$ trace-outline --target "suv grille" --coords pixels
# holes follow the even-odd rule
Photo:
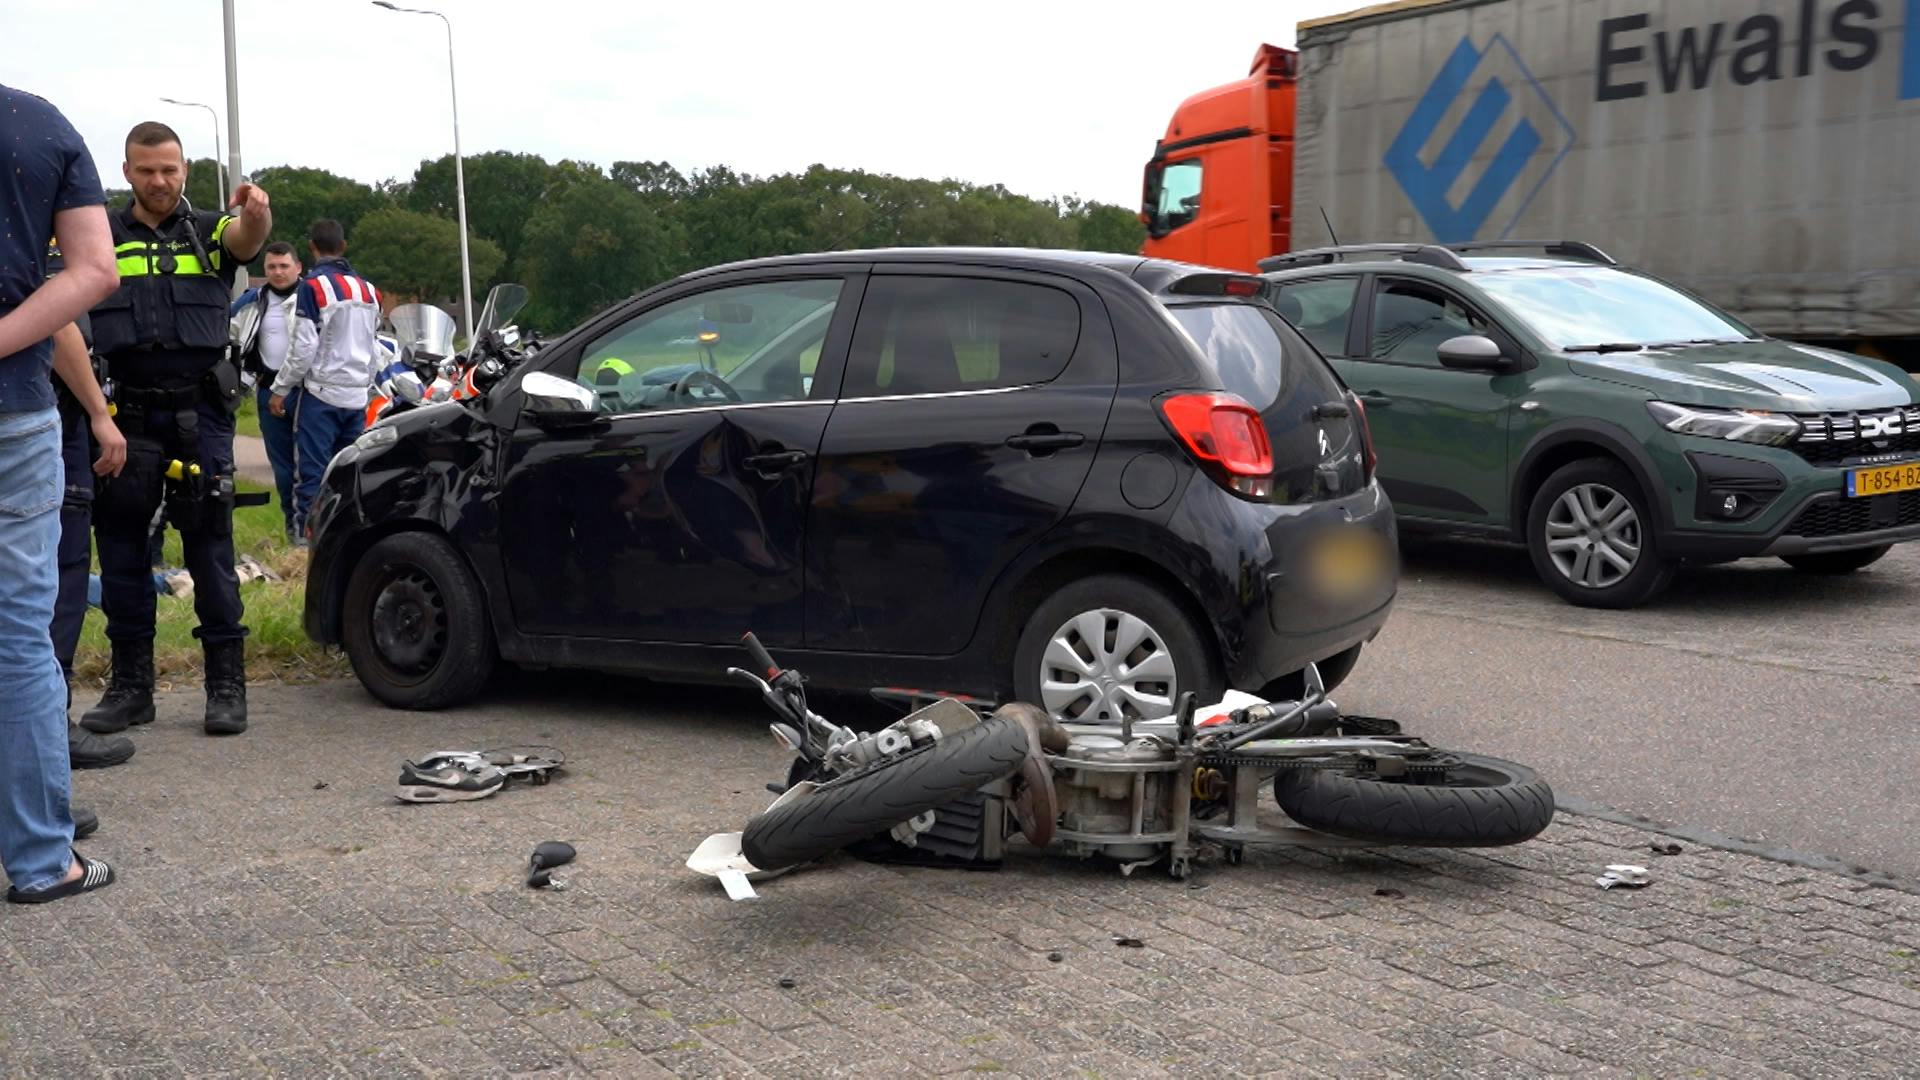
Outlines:
[[[1920,451],[1920,406],[1882,411],[1790,414],[1802,424],[1802,434],[1788,446],[1811,464],[1822,466],[1838,465],[1852,458]],[[1862,438],[1862,431],[1876,432],[1873,436]],[[1899,434],[1885,434],[1889,427]]]
[[[1831,500],[1818,503],[1803,510],[1784,532],[1789,535],[1811,538],[1841,536],[1920,523],[1920,490],[1865,498]]]

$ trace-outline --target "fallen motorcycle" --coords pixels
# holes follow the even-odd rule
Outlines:
[[[740,832],[710,836],[687,862],[693,870],[722,877],[732,895],[750,893],[740,879],[757,880],[846,848],[883,862],[995,867],[1015,835],[1037,850],[1114,860],[1124,873],[1164,860],[1173,878],[1186,878],[1201,844],[1217,845],[1235,865],[1250,845],[1499,847],[1522,842],[1545,830],[1555,810],[1552,789],[1529,768],[1494,757],[1435,748],[1386,719],[1343,715],[1310,665],[1300,700],[1270,703],[1240,694],[1202,712],[1188,693],[1174,717],[1098,724],[1062,723],[1024,702],[991,708],[940,698],[879,731],[862,734],[830,722],[807,708],[803,676],[780,667],[751,633],[743,641],[761,674],[729,667],[728,674],[755,683],[777,718],[772,733],[796,757],[776,800]],[[1261,794],[1270,790],[1285,821],[1261,813]]]
[[[504,283],[493,288],[486,299],[471,347],[463,354],[454,348],[456,329],[453,318],[436,306],[414,303],[396,306],[387,316],[393,335],[380,335],[382,351],[365,415],[365,425],[370,428],[387,414],[430,404],[476,397],[522,358],[521,353],[535,341],[522,338],[517,328],[508,323],[530,297],[521,285]]]

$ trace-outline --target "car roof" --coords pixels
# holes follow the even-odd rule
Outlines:
[[[770,256],[719,265],[692,272],[687,278],[734,271],[779,267],[872,262],[957,264],[1000,268],[1063,271],[1094,267],[1130,278],[1151,293],[1163,294],[1176,282],[1192,276],[1231,274],[1218,268],[1122,253],[1038,248],[947,246],[865,249]]]

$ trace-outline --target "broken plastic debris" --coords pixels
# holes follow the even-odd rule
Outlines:
[[[783,989],[793,989],[797,987],[797,981],[791,977],[783,977],[778,980],[778,986]]]
[[[1123,936],[1115,936],[1114,940],[1116,945],[1120,947],[1133,948],[1144,948],[1144,942],[1138,938]]]
[[[758,895],[744,872],[733,868],[727,868],[721,870],[715,875],[721,883],[730,899],[736,901],[757,899]]]
[[[1602,889],[1610,889],[1618,887],[1631,888],[1643,888],[1651,882],[1646,867],[1628,864],[1612,864],[1606,867],[1606,872],[1595,880]]]
[[[1062,953],[1058,951],[1050,951],[1047,956],[1048,962],[1058,963],[1063,961],[1064,957]]]
[[[1655,854],[1671,856],[1681,854],[1683,850],[1680,844],[1655,842],[1650,845],[1650,850]]]

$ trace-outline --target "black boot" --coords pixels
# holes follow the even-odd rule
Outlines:
[[[247,727],[246,689],[243,639],[205,644],[204,651],[206,664],[205,683],[207,700],[204,723],[208,735],[232,735],[244,732]]]
[[[109,734],[122,732],[130,726],[150,723],[155,717],[152,693],[154,685],[153,642],[149,639],[112,643],[112,671],[108,687],[99,704],[82,715],[81,726],[91,732]]]
[[[134,742],[124,736],[104,736],[93,733],[77,726],[69,726],[70,766],[75,769],[105,768],[125,762],[136,752]]]

